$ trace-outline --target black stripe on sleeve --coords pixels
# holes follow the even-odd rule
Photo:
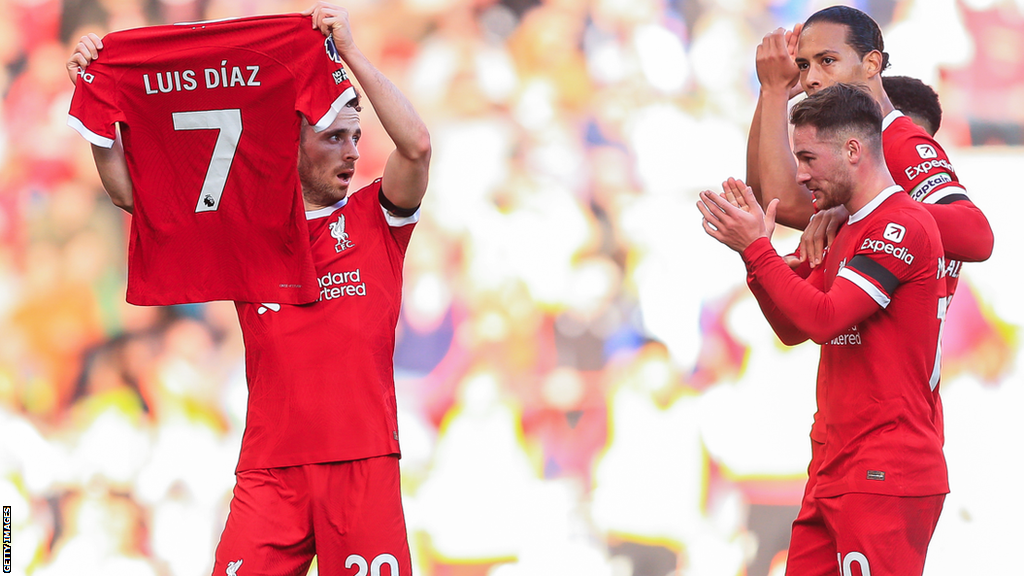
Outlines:
[[[865,255],[861,254],[853,257],[847,265],[847,266],[859,272],[863,275],[871,278],[880,284],[887,294],[891,295],[896,288],[900,283],[896,276],[881,264]]]
[[[402,208],[397,206],[388,199],[384,193],[382,188],[379,188],[378,196],[379,202],[383,208],[392,214],[399,217],[406,218],[414,215],[419,208],[419,206],[412,208]]]
[[[969,200],[968,195],[961,193],[955,193],[944,197],[936,201],[935,204],[949,204],[957,201],[964,200]]]

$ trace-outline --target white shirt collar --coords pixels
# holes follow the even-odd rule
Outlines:
[[[346,197],[331,206],[310,211],[305,211],[306,221],[328,216],[338,209],[346,205],[348,198]]]
[[[896,109],[894,109],[883,118],[882,127],[883,133],[889,126],[890,124],[898,118],[904,115],[902,112]]]
[[[847,223],[852,224],[864,218],[868,215],[883,202],[888,198],[894,194],[903,192],[903,188],[897,185],[893,185],[883,190],[864,206],[855,213],[850,216]]]

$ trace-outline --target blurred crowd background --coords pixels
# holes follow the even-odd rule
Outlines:
[[[753,51],[766,32],[801,21],[828,3],[808,0],[355,0],[347,3],[357,44],[412,100],[432,131],[434,154],[430,187],[407,257],[405,291],[395,359],[403,444],[403,489],[416,573],[425,576],[761,576],[781,574],[789,532],[805,479],[818,347],[810,343],[787,349],[776,340],[747,290],[739,257],[704,234],[696,208],[697,192],[744,173],[745,140],[758,89]],[[93,168],[89,145],[65,124],[72,91],[64,65],[80,35],[146,25],[302,10],[308,3],[264,0],[0,0],[0,504],[12,507],[12,563],[16,575],[206,576],[227,510],[245,414],[246,393],[241,337],[230,302],[144,309],[124,303],[127,217],[108,202]],[[996,232],[995,253],[987,263],[966,265],[945,329],[942,386],[951,487],[925,570],[928,575],[1019,573],[1024,499],[1019,483],[1024,471],[1024,385],[1020,363],[1021,264],[1012,254],[1023,246],[1021,176],[1024,172],[1024,0],[865,0],[850,3],[870,13],[882,26],[895,73],[918,77],[938,90],[945,113],[937,137]],[[390,144],[367,106],[356,185],[380,174]],[[780,229],[774,241],[781,251],[795,248],[797,234]]]

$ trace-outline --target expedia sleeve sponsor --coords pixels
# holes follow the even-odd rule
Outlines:
[[[903,246],[898,247],[883,240],[874,240],[870,238],[865,238],[859,250],[861,251],[870,250],[876,253],[880,252],[891,255],[904,262],[909,265],[913,263],[914,257],[909,251],[907,247]]]
[[[926,175],[933,170],[941,168],[946,170],[951,173],[955,173],[955,171],[949,162],[944,159],[937,159],[935,160],[927,160],[917,165],[906,167],[905,172],[908,179],[912,181],[920,176]]]

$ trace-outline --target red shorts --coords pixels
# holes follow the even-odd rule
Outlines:
[[[365,574],[375,576],[412,576],[412,567],[400,491],[399,461],[395,455],[352,461],[244,471],[237,474],[228,518],[217,549],[213,576],[305,575],[315,554],[320,574]]]
[[[813,497],[817,463],[813,456],[809,476],[798,518],[794,521],[786,567],[786,576],[910,576],[923,574],[926,552],[942,509],[945,495],[907,497],[854,493],[827,498]],[[820,445],[814,443],[813,452],[816,457]]]

